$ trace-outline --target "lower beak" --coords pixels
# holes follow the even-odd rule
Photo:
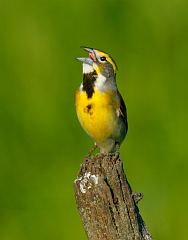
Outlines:
[[[78,58],[76,59],[86,64],[93,66],[93,60],[90,58]]]

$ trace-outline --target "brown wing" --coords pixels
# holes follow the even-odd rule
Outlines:
[[[127,115],[127,111],[126,106],[122,97],[119,91],[118,92],[117,91],[120,102],[119,113],[120,111],[120,116],[123,120],[125,124],[126,128],[126,133],[128,130],[128,126]]]

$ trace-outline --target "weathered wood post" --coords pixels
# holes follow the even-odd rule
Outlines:
[[[117,154],[99,154],[92,157],[86,157],[82,165],[79,173],[74,185],[76,202],[81,218],[83,222],[84,228],[89,240],[151,240],[152,238],[139,212],[137,204],[142,195],[133,193],[124,171],[122,162]]]

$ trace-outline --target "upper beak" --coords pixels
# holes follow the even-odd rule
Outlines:
[[[78,60],[84,63],[92,66],[93,64],[93,60],[90,58],[84,58],[80,57],[82,58],[75,58]]]
[[[90,53],[93,53],[93,50],[95,49],[83,46],[81,46],[81,48]]]
[[[95,50],[92,48],[81,46],[81,48],[83,48],[87,53],[88,51],[90,59],[92,59],[94,62],[97,61],[96,57]]]

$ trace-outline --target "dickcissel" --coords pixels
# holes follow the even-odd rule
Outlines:
[[[79,88],[75,94],[75,102],[77,115],[80,123],[83,128],[87,133],[94,141],[99,148],[101,153],[108,153],[116,151],[116,146],[120,146],[126,135],[128,128],[126,107],[122,97],[117,87],[116,79],[116,75],[117,67],[115,62],[110,55],[102,51],[96,49],[85,47],[81,47],[90,54],[88,58],[76,58],[82,62],[83,68],[83,80]]]

